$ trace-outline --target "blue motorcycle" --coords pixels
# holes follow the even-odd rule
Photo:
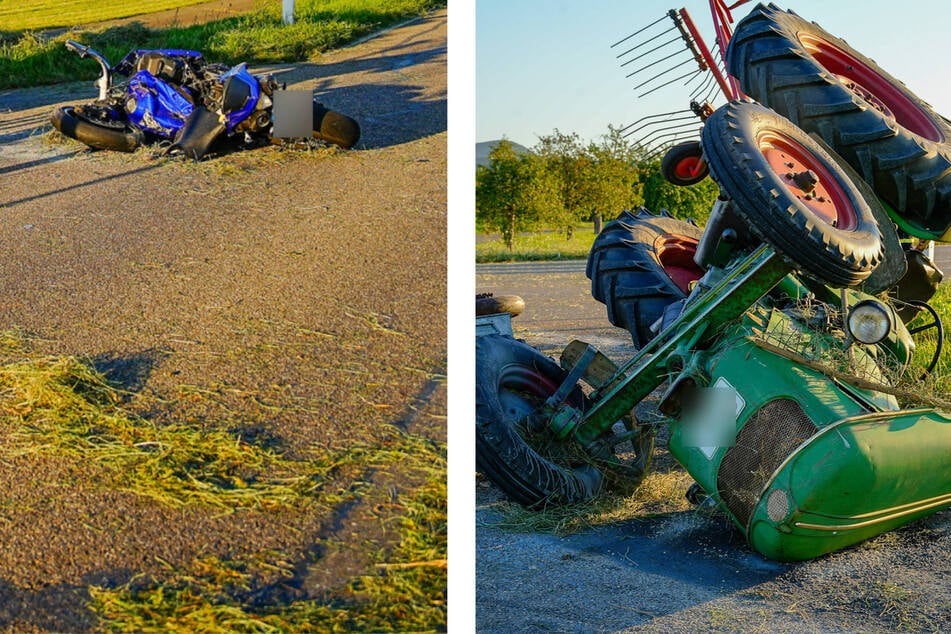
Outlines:
[[[131,152],[143,144],[165,143],[167,152],[179,152],[198,160],[217,142],[236,137],[248,143],[272,141],[276,117],[275,104],[292,103],[280,93],[289,93],[270,75],[252,75],[244,62],[234,67],[207,62],[200,52],[180,49],[134,50],[113,67],[98,51],[68,39],[65,46],[85,58],[92,58],[100,64],[101,74],[95,84],[99,90],[98,99],[92,103],[56,108],[51,117],[52,125],[62,133],[93,148]],[[313,100],[304,129],[312,129],[312,138],[346,148],[352,148],[360,139],[360,127],[356,121]],[[301,116],[300,107],[287,107],[288,116]],[[126,76],[126,82],[113,84],[114,75]]]

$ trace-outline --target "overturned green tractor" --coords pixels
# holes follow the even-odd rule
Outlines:
[[[655,429],[636,420],[634,406],[657,389],[663,388],[658,407],[670,431],[668,449],[762,555],[784,561],[809,559],[840,549],[951,506],[951,405],[946,394],[924,395],[907,387],[918,335],[936,342],[924,364],[931,372],[942,352],[943,328],[937,312],[926,303],[942,277],[932,263],[917,250],[903,248],[899,234],[932,240],[951,236],[951,204],[939,171],[912,161],[887,186],[879,182],[883,134],[868,134],[863,150],[854,134],[844,157],[828,117],[811,134],[769,107],[743,99],[733,99],[718,108],[706,108],[699,146],[705,169],[722,190],[705,229],[644,210],[622,212],[597,238],[587,262],[593,297],[607,305],[609,321],[630,331],[637,353],[619,367],[584,342],[571,342],[557,363],[510,335],[491,332],[476,337],[476,447],[478,468],[515,501],[534,508],[585,501],[607,490],[630,490],[649,467]],[[862,83],[838,76],[853,99],[892,113],[888,129],[896,135],[931,136],[930,144],[944,144],[947,122],[897,89],[891,77],[813,25],[803,34],[806,50],[844,74],[862,62]],[[737,26],[734,40],[741,62],[726,57],[750,95],[767,103],[757,86],[768,92],[783,84],[762,67],[741,73],[742,65],[769,58],[770,39],[797,29],[776,29],[797,18],[762,5]],[[940,162],[944,147],[937,147],[917,158]],[[926,324],[911,328],[907,323],[924,315]],[[871,155],[872,168],[861,163]]]

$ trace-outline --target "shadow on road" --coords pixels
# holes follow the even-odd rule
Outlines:
[[[0,206],[11,206],[33,201],[65,192],[76,190],[93,185],[118,179],[134,176],[138,176],[144,173],[160,167],[161,163],[156,163],[148,165],[130,170],[122,173],[109,175],[51,190],[30,195],[22,198],[11,200],[0,200]],[[58,157],[52,157],[49,159],[35,161],[36,164],[41,164],[58,160]],[[8,168],[8,172],[14,169],[22,169],[22,164],[18,164]]]
[[[442,19],[426,18],[420,23],[429,28],[413,31],[411,35],[389,46],[364,55],[323,63],[307,63],[273,71],[279,81],[313,82],[315,97],[329,108],[340,111],[357,119],[361,125],[363,136],[359,147],[378,148],[405,143],[447,130],[447,105],[445,84],[427,87],[424,82],[409,81],[420,75],[444,76],[447,51],[444,37],[438,31],[443,25]],[[346,48],[339,55],[346,56]]]
[[[706,516],[693,512],[680,512],[606,524],[584,532],[563,536],[512,532],[491,526],[495,512],[484,508],[479,512],[484,522],[477,533],[477,595],[479,599],[477,621],[480,631],[491,632],[538,630],[565,631],[619,631],[726,596],[747,591],[756,586],[774,580],[794,566],[768,561],[748,548],[739,532],[722,516]],[[533,587],[532,595],[538,599],[532,607],[525,605],[524,587]],[[618,608],[591,611],[593,606]]]

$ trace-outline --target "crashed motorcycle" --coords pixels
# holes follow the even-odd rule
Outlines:
[[[721,190],[705,228],[646,210],[624,211],[597,237],[586,264],[594,298],[606,305],[610,322],[629,331],[638,352],[619,366],[586,342],[571,341],[556,362],[513,336],[507,313],[476,318],[476,467],[511,499],[532,508],[586,501],[606,491],[630,492],[649,469],[657,428],[669,428],[668,450],[696,481],[690,497],[721,509],[759,553],[780,561],[805,560],[838,550],[951,506],[951,405],[945,392],[927,394],[919,387],[942,355],[944,332],[939,313],[928,303],[942,276],[925,254],[900,242],[907,235],[931,240],[951,237],[951,213],[939,183],[918,175],[918,203],[896,194],[894,173],[889,186],[875,181],[879,163],[892,148],[876,145],[887,135],[861,132],[873,122],[851,121],[850,135],[838,133],[832,113],[845,114],[889,111],[891,128],[927,147],[915,131],[945,130],[949,123],[914,100],[881,70],[811,24],[804,38],[820,61],[849,58],[821,80],[840,84],[850,96],[824,108],[813,94],[813,115],[828,117],[813,135],[761,102],[806,75],[801,65],[808,55],[792,55],[799,72],[775,79],[762,64],[784,56],[789,45],[770,47],[790,14],[760,5],[737,29],[725,59],[743,55],[762,63],[755,78],[742,87],[762,103],[741,99],[737,88],[723,106],[695,108],[703,121],[695,153],[674,145],[671,171],[683,181],[707,173]],[[639,421],[634,407],[660,387],[657,422]],[[910,362],[928,338],[923,376]],[[688,37],[683,10],[670,16]],[[860,91],[843,74],[862,72]],[[942,148],[916,158],[942,160]],[[729,92],[733,76],[717,80]],[[818,80],[803,81],[814,91]],[[928,172],[934,180],[948,172]],[[892,154],[892,161],[913,159]]]
[[[163,143],[167,152],[179,152],[195,159],[201,158],[217,143],[236,138],[248,144],[271,141],[276,122],[284,116],[277,106],[287,102],[282,93],[290,93],[270,75],[254,75],[248,71],[245,62],[233,67],[207,62],[200,52],[180,49],[133,50],[113,67],[98,51],[68,39],[65,46],[83,58],[92,58],[100,64],[101,72],[95,84],[100,92],[94,102],[81,105],[58,107],[51,115],[52,124],[60,132],[93,148],[130,152],[145,144]],[[288,116],[305,117],[303,130],[313,130],[311,138],[351,149],[360,139],[360,126],[354,119],[328,108],[314,99],[305,112],[298,107],[288,109]],[[126,78],[122,83],[113,82],[116,75]]]

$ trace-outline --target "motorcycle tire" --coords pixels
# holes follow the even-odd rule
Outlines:
[[[507,313],[512,317],[517,316],[523,312],[525,308],[525,302],[520,296],[514,295],[504,295],[496,296],[491,293],[476,294],[476,316],[480,316]]]
[[[51,116],[51,122],[54,127],[63,134],[79,141],[94,149],[98,149],[128,152],[132,152],[144,142],[145,138],[142,132],[123,123],[117,122],[107,123],[100,119],[86,115],[81,107],[66,106],[55,109]]]
[[[333,110],[328,109],[322,104],[314,101],[313,112],[313,137],[341,147],[347,149],[354,147],[360,139],[361,131],[358,122],[352,118]]]
[[[853,167],[898,214],[932,235],[945,233],[951,226],[951,123],[870,59],[816,25],[771,4],[758,6],[738,23],[726,53],[728,71],[737,78],[744,93],[786,117],[803,130],[818,134]]]
[[[835,287],[854,286],[866,279],[883,257],[883,240],[873,213],[857,188],[829,154],[793,123],[762,105],[740,101],[732,101],[716,110],[706,121],[701,136],[704,156],[713,178],[732,202],[733,211],[750,224],[751,230],[796,268],[824,284]]]
[[[630,332],[635,346],[641,348],[654,337],[651,327],[662,315],[669,305],[685,298],[689,291],[689,283],[701,277],[704,271],[692,260],[702,232],[696,225],[667,216],[657,216],[642,208],[636,212],[624,211],[614,220],[606,224],[595,240],[587,260],[586,275],[591,280],[593,297],[606,305],[609,322]]]

